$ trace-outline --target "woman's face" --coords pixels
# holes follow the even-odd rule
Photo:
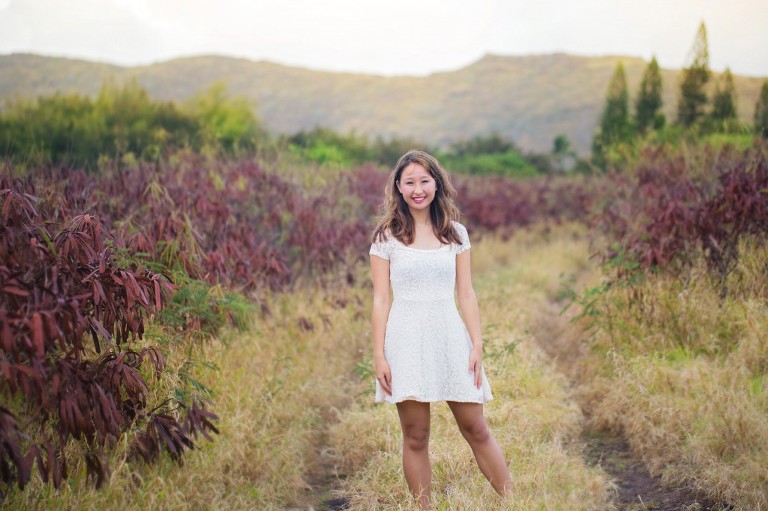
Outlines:
[[[429,172],[420,164],[413,162],[409,164],[402,172],[399,180],[397,186],[404,199],[411,210],[419,210],[428,209],[434,199],[436,190],[436,182]]]

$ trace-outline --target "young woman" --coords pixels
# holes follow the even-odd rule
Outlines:
[[[500,495],[506,495],[510,488],[510,475],[500,447],[488,429],[483,413],[483,403],[493,398],[482,367],[482,342],[478,304],[471,280],[469,242],[466,228],[457,221],[459,213],[454,201],[456,194],[445,171],[434,157],[424,152],[413,150],[402,156],[391,173],[386,189],[384,213],[375,230],[370,251],[374,291],[372,317],[376,381],[376,401],[396,403],[403,433],[403,467],[408,487],[423,509],[430,509],[431,468],[428,452],[430,428],[430,402],[447,401],[461,432],[471,447],[481,471]],[[457,294],[461,316],[455,305],[454,290]],[[394,294],[394,300],[390,300],[390,284]]]

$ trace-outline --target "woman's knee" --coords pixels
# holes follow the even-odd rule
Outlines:
[[[411,426],[403,429],[403,436],[404,444],[407,449],[415,451],[420,451],[428,448],[430,432],[429,426]]]
[[[490,439],[491,435],[485,419],[483,415],[481,415],[459,424],[460,429],[464,437],[471,443],[482,443],[486,442]]]

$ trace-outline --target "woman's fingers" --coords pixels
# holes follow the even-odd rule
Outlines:
[[[473,373],[475,386],[479,389],[481,388],[482,378],[482,367],[480,359],[473,353],[470,355],[469,372]]]
[[[379,383],[387,394],[391,396],[392,395],[391,386],[391,375],[389,371],[385,371],[378,379]]]
[[[376,377],[377,381],[386,393],[391,396],[392,395],[391,386],[391,371],[388,364],[385,360],[377,360],[375,365]]]

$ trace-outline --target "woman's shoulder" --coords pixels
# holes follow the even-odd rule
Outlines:
[[[451,222],[459,238],[460,242],[456,249],[458,254],[459,253],[463,252],[471,247],[467,230],[465,226],[459,222],[455,220]]]
[[[386,243],[396,239],[392,233],[391,228],[384,228],[376,231],[373,235],[373,242],[375,243],[377,242]]]
[[[467,230],[465,226],[461,223],[455,220],[452,220],[451,223],[457,233],[462,239],[467,236]]]
[[[372,244],[369,253],[380,257],[384,259],[390,259],[391,256],[396,247],[397,241],[396,239],[389,229],[383,229],[376,232],[373,236]]]

